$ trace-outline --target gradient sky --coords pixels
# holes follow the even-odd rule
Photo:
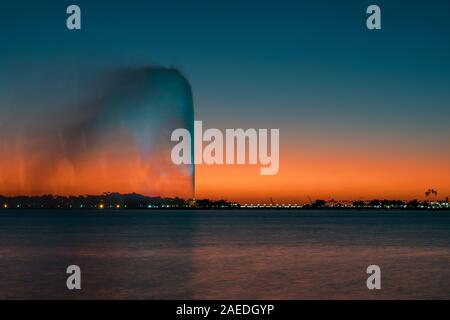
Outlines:
[[[231,128],[279,128],[281,137],[280,172],[275,176],[258,176],[259,168],[254,166],[196,166],[196,197],[224,198],[246,202],[268,202],[270,196],[277,202],[305,202],[308,196],[314,199],[422,198],[425,190],[432,187],[443,197],[450,195],[450,41],[450,2],[437,0],[417,1],[211,1],[41,1],[2,2],[0,14],[0,124],[20,120],[7,118],[4,111],[14,94],[36,90],[20,86],[25,76],[30,83],[39,83],[41,74],[55,74],[72,84],[67,91],[55,93],[55,98],[68,99],[79,94],[81,75],[117,68],[151,65],[173,66],[181,70],[190,82],[194,96],[195,119],[204,121],[204,127]],[[78,4],[82,11],[82,30],[73,32],[65,28],[65,9],[70,4]],[[368,31],[365,26],[367,5],[379,4],[382,11],[382,31]]]

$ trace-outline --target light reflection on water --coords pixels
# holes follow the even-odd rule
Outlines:
[[[101,211],[0,211],[0,298],[75,299],[83,298],[106,299],[114,298],[139,299],[339,299],[349,298],[362,299],[450,298],[450,212],[314,211]],[[78,264],[82,270],[82,291],[67,291],[65,268],[71,264]],[[366,287],[366,267],[372,264],[380,265],[382,272],[382,291],[369,291]]]

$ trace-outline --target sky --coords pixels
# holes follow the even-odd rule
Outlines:
[[[197,165],[195,169],[196,197],[224,198],[244,202],[304,202],[313,199],[423,198],[424,191],[433,187],[442,198],[450,195],[450,128],[448,121],[450,114],[450,26],[448,1],[261,1],[173,1],[40,1],[2,2],[0,14],[0,124],[13,138],[26,123],[40,117],[51,119],[60,106],[78,104],[87,97],[116,70],[149,66],[175,67],[190,84],[195,118],[210,128],[280,128],[280,170],[276,176],[259,176],[259,166],[233,165]],[[65,9],[71,4],[79,4],[82,14],[82,30],[67,31]],[[366,7],[371,4],[379,4],[382,14],[382,30],[370,31],[366,28]],[[186,195],[183,185],[170,190],[170,176],[167,187],[149,192]],[[3,178],[15,165],[4,153],[0,167]],[[0,193],[13,192],[6,185]],[[72,190],[57,188],[59,192],[66,193]],[[20,115],[25,110],[28,117]]]

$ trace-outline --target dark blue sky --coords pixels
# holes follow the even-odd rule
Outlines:
[[[41,1],[2,2],[0,17],[0,68],[0,92],[5,100],[14,91],[21,91],[19,83],[26,78],[38,83],[43,74],[64,74],[69,84],[74,74],[96,72],[103,69],[145,65],[176,66],[187,76],[192,85],[197,118],[208,122],[209,126],[280,127],[285,139],[296,140],[301,134],[318,141],[324,136],[332,136],[343,141],[353,136],[380,144],[423,140],[424,144],[449,142],[450,130],[447,119],[450,115],[450,41],[450,3],[446,1],[236,1],[189,1],[185,0],[147,1]],[[367,5],[377,3],[382,9],[382,31],[368,31],[365,26]],[[65,9],[70,4],[78,4],[82,10],[82,31],[67,31]]]

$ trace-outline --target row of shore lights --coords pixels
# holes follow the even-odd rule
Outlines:
[[[106,206],[102,203],[100,204],[99,204],[98,208],[100,209],[104,209],[105,207]],[[117,209],[121,209],[122,207],[120,204],[116,204],[118,205],[115,205],[116,210]],[[147,208],[158,208],[157,206],[149,205],[148,204]],[[165,207],[169,208],[169,205],[165,206],[164,205],[161,207]],[[125,206],[123,206],[125,208],[127,208],[126,204]],[[114,206],[110,206],[111,209]]]
[[[300,208],[304,207],[302,205],[294,204],[243,204],[242,207],[247,208],[277,208],[281,207],[286,208]]]
[[[283,204],[273,204],[275,205],[269,204],[270,205],[264,204],[245,204],[241,206],[244,208],[269,208],[273,207],[275,208],[279,207],[288,208],[300,208],[304,207],[302,205],[294,204],[289,205]],[[444,203],[446,202],[442,203],[440,204],[448,208],[450,207],[450,203]],[[104,209],[105,205],[102,203],[98,205],[99,210],[100,209]],[[3,208],[5,209],[9,208],[7,203],[3,204]],[[118,204],[114,207],[117,209],[120,209],[122,205]],[[149,205],[146,207],[151,208],[158,208],[157,206]],[[162,208],[169,208],[173,206],[167,205],[163,205]],[[423,204],[418,208],[424,208]],[[381,208],[381,206],[375,206],[375,208]],[[83,208],[83,205],[80,205],[80,208]],[[17,205],[18,208],[20,208],[20,205]],[[128,207],[125,204],[124,208]],[[404,207],[407,208],[406,204]]]
[[[121,209],[122,207],[120,204],[116,204],[115,206],[111,206],[108,208],[112,208]],[[99,209],[103,209],[107,207],[102,203],[101,202],[98,206]],[[147,207],[150,208],[157,208],[157,206],[148,205]],[[85,206],[81,205],[80,204],[80,208],[82,208]],[[126,208],[128,207],[125,204],[123,207]]]
[[[99,209],[103,209],[107,207],[102,203],[101,203],[97,206]],[[119,204],[116,204],[114,207],[114,208],[118,209],[121,209],[123,207]],[[151,205],[147,205],[147,208],[160,208],[157,206]],[[6,203],[1,206],[5,209],[6,209],[10,206]],[[174,206],[167,205],[163,205],[160,207],[165,208],[169,208]],[[17,208],[19,208],[22,206],[19,204],[18,203]],[[84,205],[80,205],[80,208],[84,208]],[[125,208],[127,208],[126,204],[124,207]],[[110,208],[113,208],[111,205]]]

